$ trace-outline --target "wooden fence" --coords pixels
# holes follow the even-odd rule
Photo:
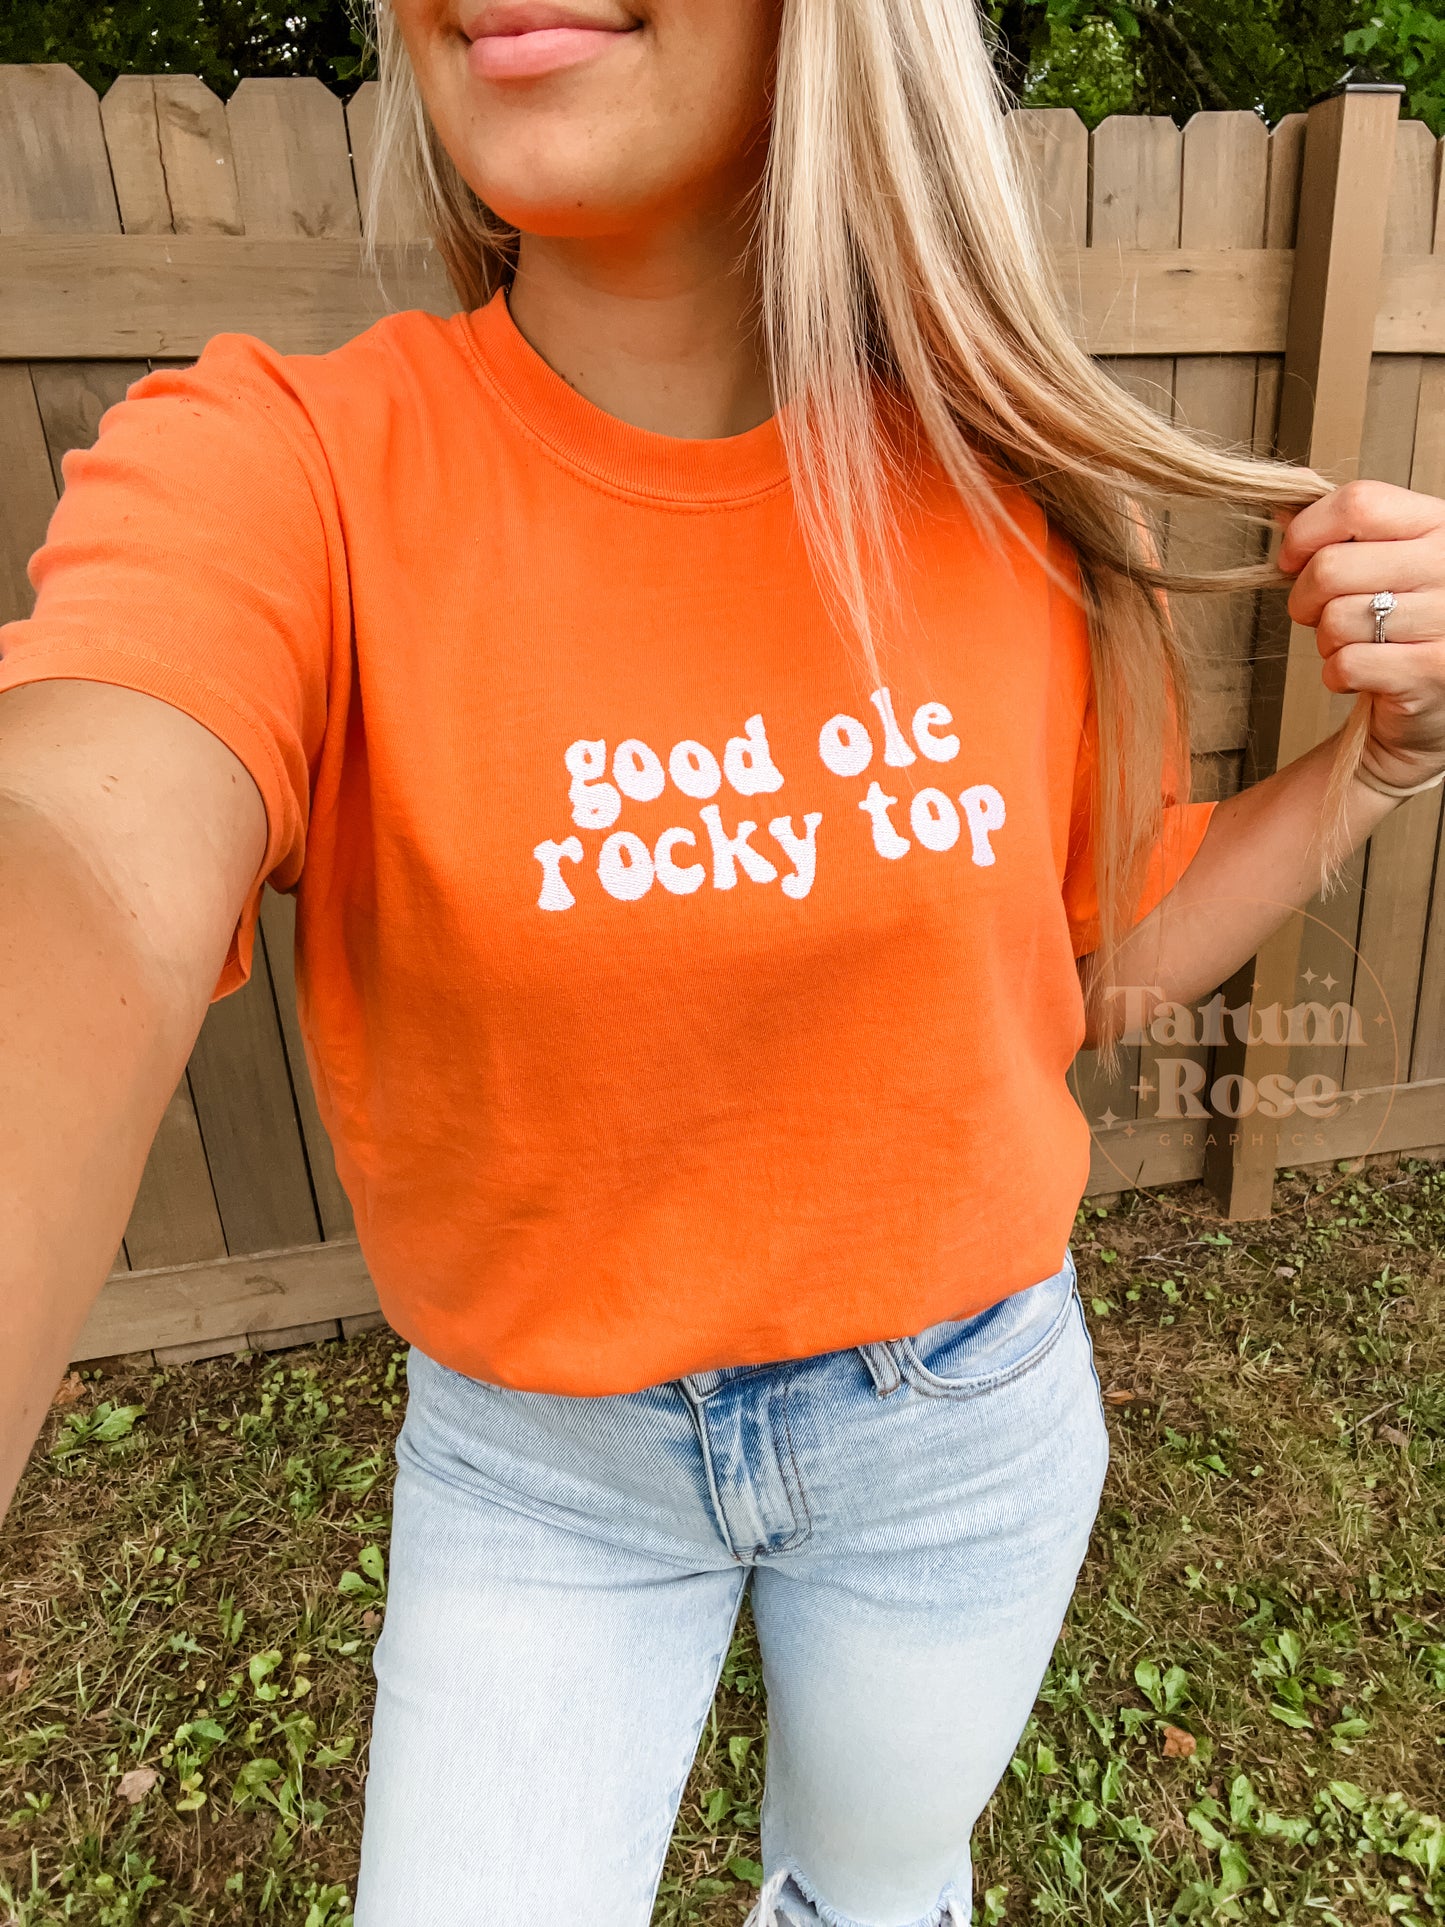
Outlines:
[[[1354,88],[1270,130],[1249,113],[1199,113],[1182,131],[1165,118],[1112,117],[1091,135],[1069,111],[1020,111],[1012,125],[1038,185],[1046,232],[1082,338],[1122,382],[1177,419],[1241,445],[1309,460],[1340,481],[1358,473],[1445,493],[1445,217],[1437,143],[1421,123],[1399,123],[1397,92]],[[29,608],[25,567],[56,501],[63,452],[93,439],[101,413],[149,366],[192,357],[218,329],[252,331],[283,351],[327,351],[391,306],[451,312],[456,301],[404,197],[383,207],[383,294],[359,260],[376,92],[367,84],[344,105],[315,80],[246,80],[224,104],[192,76],[122,77],[101,100],[67,67],[0,67],[0,619]],[[1205,1176],[1233,1217],[1265,1214],[1276,1168],[1445,1144],[1445,875],[1436,882],[1441,792],[1402,805],[1351,867],[1347,887],[1283,933],[1226,989],[1225,1006],[1286,1007],[1306,984],[1360,1013],[1355,1029],[1308,1050],[1309,1068],[1343,1093],[1267,1123],[1261,1110],[1195,1121],[1179,1091],[1223,1076],[1235,1095],[1302,1061],[1264,1025],[1253,1042],[1200,1023],[1198,1040],[1144,1032],[1109,1082],[1085,1053],[1077,1068],[1080,1099],[1095,1128],[1093,1194]],[[79,1358],[145,1350],[162,1363],[331,1335],[377,1320],[376,1302],[308,1080],[292,981],[293,898],[267,890],[250,984],[212,1007],[157,1134],[115,1267],[77,1348]],[[1321,738],[1346,706],[1320,693],[1314,641],[1268,599],[1212,605],[1196,615],[1195,794],[1222,796]],[[1184,505],[1169,520],[1171,550],[1222,561],[1241,551],[1219,516]]]

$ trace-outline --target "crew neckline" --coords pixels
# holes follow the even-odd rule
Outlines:
[[[520,421],[559,457],[591,479],[636,496],[685,504],[705,505],[742,502],[777,489],[789,480],[786,455],[776,415],[741,434],[717,438],[681,438],[644,429],[615,417],[575,391],[526,340],[512,318],[502,288],[486,304],[464,316],[467,337],[487,379]]]

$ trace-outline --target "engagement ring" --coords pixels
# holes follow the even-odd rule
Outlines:
[[[1384,628],[1385,620],[1395,607],[1397,599],[1394,593],[1389,591],[1382,591],[1373,595],[1370,602],[1370,608],[1375,620],[1374,642],[1378,644],[1385,641]]]

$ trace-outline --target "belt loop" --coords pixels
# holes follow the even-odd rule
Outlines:
[[[902,1383],[902,1376],[890,1341],[876,1341],[862,1344],[857,1347],[873,1379],[878,1396],[886,1396]]]
[[[696,1373],[683,1375],[680,1381],[691,1396],[698,1401],[704,1400],[714,1392],[722,1380],[722,1373],[715,1368]]]

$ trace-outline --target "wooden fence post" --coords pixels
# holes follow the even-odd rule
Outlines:
[[[1352,479],[1358,471],[1374,337],[1401,86],[1350,83],[1309,109],[1276,448],[1285,459],[1309,464],[1337,483]],[[1246,780],[1254,780],[1299,757],[1337,728],[1350,704],[1322,688],[1314,631],[1285,622],[1265,611],[1254,673]],[[1277,1160],[1273,1129],[1263,1119],[1242,1115],[1232,1129],[1216,1119],[1206,1156],[1204,1178],[1229,1218],[1247,1220],[1269,1216]],[[1226,1004],[1257,1010],[1292,1003],[1305,920],[1295,915],[1226,986]],[[1288,1069],[1288,1045],[1232,1042],[1215,1049],[1211,1077],[1234,1073],[1252,1080]]]

